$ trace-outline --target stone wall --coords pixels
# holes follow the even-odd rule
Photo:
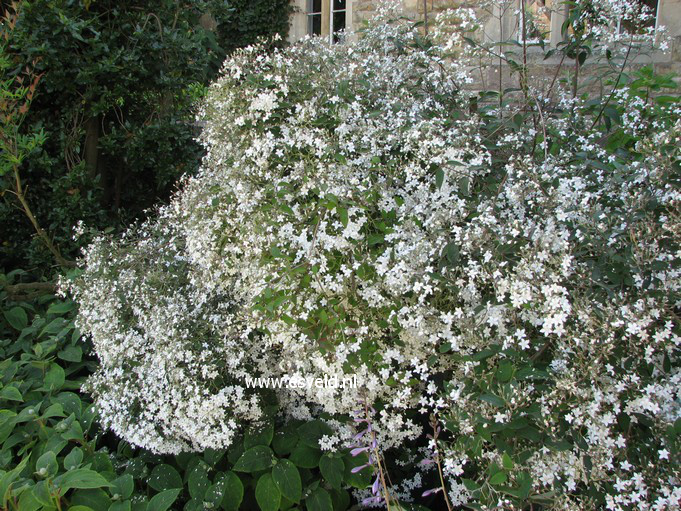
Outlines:
[[[658,52],[637,58],[635,64],[643,65],[653,63],[658,72],[673,72],[680,76],[676,80],[681,84],[681,0],[659,0],[658,26],[663,26],[670,39],[670,48],[666,53]],[[428,17],[434,16],[439,11],[460,6],[475,7],[475,0],[424,0],[402,0],[405,15],[416,20],[423,20],[425,11]],[[368,19],[372,16],[377,4],[377,0],[347,0],[352,2],[353,6],[352,27],[360,27],[363,20]],[[546,61],[530,57],[534,71],[540,74],[551,75],[551,67],[555,67],[556,62],[553,58]],[[485,78],[494,81],[498,81],[500,69],[492,67]],[[499,30],[496,26],[485,27],[486,34],[490,37],[494,37]],[[555,35],[553,42],[557,42]],[[542,70],[543,65],[546,69]]]

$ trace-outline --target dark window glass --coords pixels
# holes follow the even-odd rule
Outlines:
[[[317,14],[313,15],[308,15],[308,35],[321,35],[321,14]]]
[[[344,31],[346,27],[345,23],[346,11],[333,12],[333,42],[335,43],[342,42],[343,34],[338,32]]]
[[[333,32],[337,32],[345,29],[345,22],[346,14],[344,10],[339,12],[333,12]]]
[[[333,9],[336,10],[345,10],[346,8],[346,0],[334,0],[333,3]]]
[[[308,0],[307,5],[308,3],[307,12],[310,13],[321,13],[322,7],[322,0]]]

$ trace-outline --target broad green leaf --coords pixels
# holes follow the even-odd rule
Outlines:
[[[29,457],[27,456],[13,469],[4,474],[0,478],[0,505],[4,505],[3,499],[12,483],[17,480],[20,474],[24,469],[28,463]]]
[[[208,489],[211,484],[205,467],[201,464],[194,468],[189,475],[188,480],[188,488],[191,497],[196,499],[203,500]]]
[[[61,315],[66,313],[72,310],[76,307],[75,303],[71,301],[57,302],[50,305],[47,311],[47,314],[52,314]]]
[[[501,398],[495,395],[487,393],[488,394],[483,394],[478,397],[479,400],[487,402],[495,406],[500,407],[504,407],[505,405],[505,401]]]
[[[296,466],[290,461],[286,459],[282,459],[272,468],[272,477],[283,496],[294,502],[299,502],[302,495],[302,484],[300,474]]]
[[[507,480],[507,476],[505,472],[501,471],[496,473],[489,479],[489,484],[494,485],[499,485],[505,483]]]
[[[303,468],[315,468],[318,466],[321,455],[321,451],[310,447],[306,445],[299,444],[294,449],[291,454],[289,459],[297,466]]]
[[[334,434],[333,430],[325,423],[320,420],[313,420],[305,423],[298,427],[297,430],[301,442],[310,447],[319,448],[319,440],[324,436],[330,436]]]
[[[55,479],[55,484],[64,492],[70,489],[86,489],[106,487],[112,486],[105,478],[98,473],[92,470],[82,468],[78,469],[72,470]]]
[[[131,511],[132,508],[130,500],[126,500],[124,501],[119,501],[113,502],[111,506],[109,507],[108,511]]]
[[[273,477],[269,472],[260,477],[256,486],[255,494],[257,503],[262,511],[277,511],[279,508],[281,500],[281,493],[274,481]]]
[[[44,380],[44,384],[45,388],[51,391],[58,390],[63,386],[65,379],[65,373],[63,368],[57,364],[52,363],[49,370],[45,375]]]
[[[244,448],[247,450],[256,446],[269,446],[273,437],[273,424],[268,424],[261,427],[255,426],[247,431],[244,437]]]
[[[78,468],[81,463],[83,459],[83,452],[79,447],[74,447],[69,454],[66,455],[63,462],[65,470],[69,471]]]
[[[13,401],[23,402],[23,398],[20,391],[16,387],[12,386],[8,386],[0,389],[0,399],[4,400]]]
[[[327,482],[335,489],[340,490],[345,469],[344,463],[342,459],[333,457],[328,455],[325,455],[320,458],[319,467],[322,475]]]
[[[254,472],[266,469],[272,466],[274,458],[274,455],[272,451],[269,447],[261,446],[255,446],[245,451],[238,460],[232,470],[243,472]]]
[[[16,306],[8,310],[2,312],[8,323],[15,329],[20,331],[27,327],[28,321],[26,311],[22,307]]]
[[[130,498],[133,492],[134,488],[134,482],[133,477],[129,474],[125,474],[111,482],[111,486],[110,490],[111,494],[115,496],[117,495],[119,499],[126,499]]]
[[[112,502],[109,496],[102,489],[81,489],[74,492],[71,496],[70,501],[71,505],[79,505],[86,506],[96,511],[108,509],[111,506]]]
[[[345,472],[343,478],[346,483],[356,488],[360,489],[367,488],[371,482],[371,477],[373,472],[371,466],[368,466],[356,473],[351,472],[353,468],[368,464],[368,459],[367,454],[363,453],[355,457],[350,456],[349,454],[344,457]]]
[[[49,507],[53,505],[52,497],[50,491],[47,480],[43,480],[35,484],[31,490],[31,492],[36,500],[42,505],[46,507]]]
[[[222,507],[227,511],[237,511],[239,508],[243,498],[244,492],[244,487],[239,477],[235,473],[230,471],[225,476],[224,481],[224,496],[222,500]]]
[[[79,363],[82,359],[82,348],[79,346],[69,346],[58,352],[58,358],[70,362]]]
[[[309,511],[333,511],[333,506],[332,502],[331,497],[327,491],[322,488],[318,488],[313,491],[311,495],[305,499],[306,509]]]
[[[299,439],[296,429],[290,426],[276,432],[273,439],[272,444],[275,453],[279,456],[284,456],[290,454],[297,444]]]
[[[36,471],[39,477],[44,478],[51,477],[55,476],[58,470],[58,464],[54,452],[49,451],[41,455],[36,462]]]
[[[181,490],[179,489],[169,489],[171,490],[166,490],[152,497],[147,507],[147,511],[165,511],[169,509],[176,500]]]
[[[146,483],[152,488],[158,491],[162,491],[175,488],[183,488],[183,483],[182,478],[176,469],[170,465],[166,464],[159,465],[156,465],[152,471]]]

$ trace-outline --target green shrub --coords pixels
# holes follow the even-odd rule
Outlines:
[[[626,67],[629,52],[614,29],[612,4],[575,3],[561,48],[579,71],[591,55],[602,55],[611,72],[603,77],[609,88],[604,96],[581,94],[579,79],[532,81],[521,65],[518,88],[478,93],[466,91],[479,42],[468,52],[459,33],[431,26],[432,41],[406,21],[386,22],[394,14],[383,10],[356,44],[331,46],[313,39],[271,54],[256,46],[234,53],[207,95],[199,116],[205,121],[203,167],[156,216],[117,239],[102,235],[86,251],[82,276],[67,284],[81,305],[77,323],[90,335],[101,364],[89,382],[104,425],[132,443],[162,453],[230,446],[243,430],[271,418],[270,393],[250,387],[248,378],[357,377],[356,389],[285,385],[274,389],[281,421],[318,421],[330,429],[314,446],[366,455],[365,468],[375,478],[371,488],[355,492],[354,501],[398,507],[398,501],[483,509],[671,509],[679,505],[680,333],[681,254],[679,97],[660,94],[675,83],[644,68],[632,71]],[[274,471],[257,482],[254,496],[261,509],[277,508]]]

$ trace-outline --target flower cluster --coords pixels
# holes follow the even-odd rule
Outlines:
[[[679,504],[678,436],[681,414],[680,378],[681,194],[678,181],[680,110],[676,100],[655,101],[633,86],[615,88],[603,107],[561,90],[550,96],[537,89],[524,92],[535,99],[523,109],[505,102],[477,111],[472,107],[466,60],[445,58],[454,43],[423,45],[417,30],[403,23],[386,23],[382,13],[356,44],[330,46],[314,38],[266,55],[258,45],[233,54],[200,110],[206,154],[200,174],[186,179],[176,197],[152,219],[119,239],[99,238],[86,252],[84,273],[71,287],[81,305],[80,327],[91,336],[102,366],[90,382],[103,423],[134,444],[160,452],[228,446],[244,424],[264,419],[268,396],[245,386],[244,377],[312,377],[357,377],[357,389],[308,386],[276,390],[278,403],[291,418],[348,417],[359,401],[373,405],[371,449],[382,453],[424,436],[430,425],[423,417],[438,416],[436,449],[443,490],[456,505],[475,500],[493,507],[528,500],[557,508],[670,509]],[[324,448],[335,448],[338,438],[324,438]],[[655,78],[641,76],[649,89]]]

